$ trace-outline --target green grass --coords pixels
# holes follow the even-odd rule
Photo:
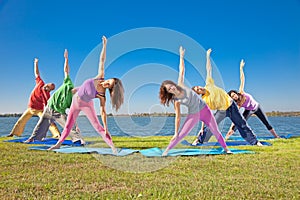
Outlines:
[[[179,157],[175,158],[146,158],[139,154],[135,154],[125,157],[103,156],[91,154],[63,154],[51,152],[27,150],[30,145],[15,143],[7,143],[2,141],[8,138],[0,138],[0,152],[1,156],[0,169],[0,199],[195,199],[300,199],[300,184],[299,180],[300,174],[300,138],[271,140],[272,146],[267,147],[245,146],[236,148],[256,151],[255,154],[224,155]],[[166,147],[171,137],[126,138],[113,137],[116,147],[124,147],[136,149],[155,147]],[[100,137],[95,140],[102,143]],[[89,137],[88,141],[93,140]]]

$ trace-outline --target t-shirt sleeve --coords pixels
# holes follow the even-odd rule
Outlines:
[[[37,85],[40,84],[44,84],[44,83],[40,76],[37,76],[35,80]]]
[[[64,80],[64,84],[67,85],[72,86],[70,87],[74,87],[72,82],[68,74],[67,76]]]
[[[207,77],[206,80],[206,85],[214,85],[214,81],[212,77]]]

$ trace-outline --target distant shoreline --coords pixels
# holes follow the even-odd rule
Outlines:
[[[107,114],[108,117],[113,116],[121,116],[128,117],[126,116],[137,117],[146,117],[153,116],[151,117],[169,116],[175,116],[175,113],[143,113],[125,114],[117,114],[115,115],[111,113]],[[267,116],[271,116],[286,117],[299,117],[300,115],[300,111],[288,112],[277,111],[274,111],[270,112],[266,112]],[[0,117],[19,117],[23,114],[21,113],[11,113],[7,114],[0,114]],[[182,114],[185,115],[187,114]]]

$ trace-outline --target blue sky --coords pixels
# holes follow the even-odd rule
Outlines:
[[[94,0],[82,1],[65,1],[53,0],[49,1],[27,0],[22,1],[14,0],[0,0],[0,80],[1,88],[0,113],[21,113],[26,109],[29,95],[34,86],[33,61],[34,57],[38,57],[41,75],[45,82],[53,82],[58,86],[62,83],[63,75],[63,52],[66,47],[69,51],[69,55],[71,71],[70,76],[76,85],[80,85],[83,70],[87,71],[94,76],[97,71],[97,58],[86,68],[91,52],[100,50],[101,35],[106,35],[108,39],[108,57],[116,54],[118,46],[114,45],[109,46],[115,37],[130,30],[152,27],[161,28],[177,32],[196,42],[205,49],[213,48],[212,58],[220,76],[225,90],[238,89],[239,85],[239,63],[242,58],[246,61],[245,69],[246,79],[245,91],[253,95],[261,104],[266,111],[299,111],[300,89],[300,2],[296,0],[281,1],[277,0],[267,0],[263,1],[253,0],[240,1],[236,0],[219,0],[205,1],[201,0],[171,1],[154,0],[148,1],[98,1]],[[107,78],[114,77],[129,77],[132,84],[136,83],[135,88],[125,100],[126,104],[120,113],[165,111],[159,104],[158,93],[158,73],[162,77],[176,81],[176,71],[178,67],[178,54],[158,49],[145,48],[132,51],[120,56],[107,66]],[[195,66],[187,60],[186,65],[186,79],[189,85],[205,85],[204,80],[200,74],[205,68],[203,57],[204,50],[200,52],[190,51],[187,47],[185,55],[193,57],[199,53],[199,65]],[[170,47],[175,53],[180,44],[188,46],[184,41],[174,39],[174,46]],[[139,45],[139,36],[119,45]],[[158,42],[157,37],[153,37],[148,33],[148,40]],[[163,41],[169,39],[163,36],[159,39]],[[125,91],[126,87],[131,83],[125,81]],[[130,72],[137,77],[127,76]],[[111,111],[109,103],[106,110]],[[157,82],[150,82],[151,78]],[[167,111],[173,111],[171,107]]]

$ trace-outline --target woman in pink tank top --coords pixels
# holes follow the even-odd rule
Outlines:
[[[249,94],[244,91],[245,76],[244,73],[243,69],[245,64],[244,60],[241,60],[240,65],[240,81],[241,81],[240,85],[239,92],[232,90],[229,91],[228,94],[238,105],[241,109],[242,106],[245,109],[243,113],[244,119],[248,120],[252,114],[255,114],[262,122],[270,132],[275,138],[279,138],[279,137],[272,126],[270,124],[265,113],[263,112],[261,107],[259,103]],[[225,138],[227,139],[233,134],[235,130],[235,126],[232,124]]]
[[[120,79],[114,78],[104,80],[104,65],[106,57],[106,46],[107,40],[104,35],[102,38],[103,45],[102,50],[100,56],[98,75],[94,78],[88,79],[79,87],[74,89],[74,94],[71,105],[66,124],[60,138],[56,144],[48,149],[50,150],[60,148],[61,144],[69,134],[80,112],[83,111],[97,132],[101,135],[103,139],[111,148],[113,153],[117,153],[107,126],[107,118],[105,106],[106,101],[105,94],[106,89],[108,89],[110,93],[110,97],[112,106],[117,112],[124,100],[124,89],[122,83]],[[99,122],[94,106],[93,99],[98,98],[100,101],[100,112],[103,124],[103,127]]]

